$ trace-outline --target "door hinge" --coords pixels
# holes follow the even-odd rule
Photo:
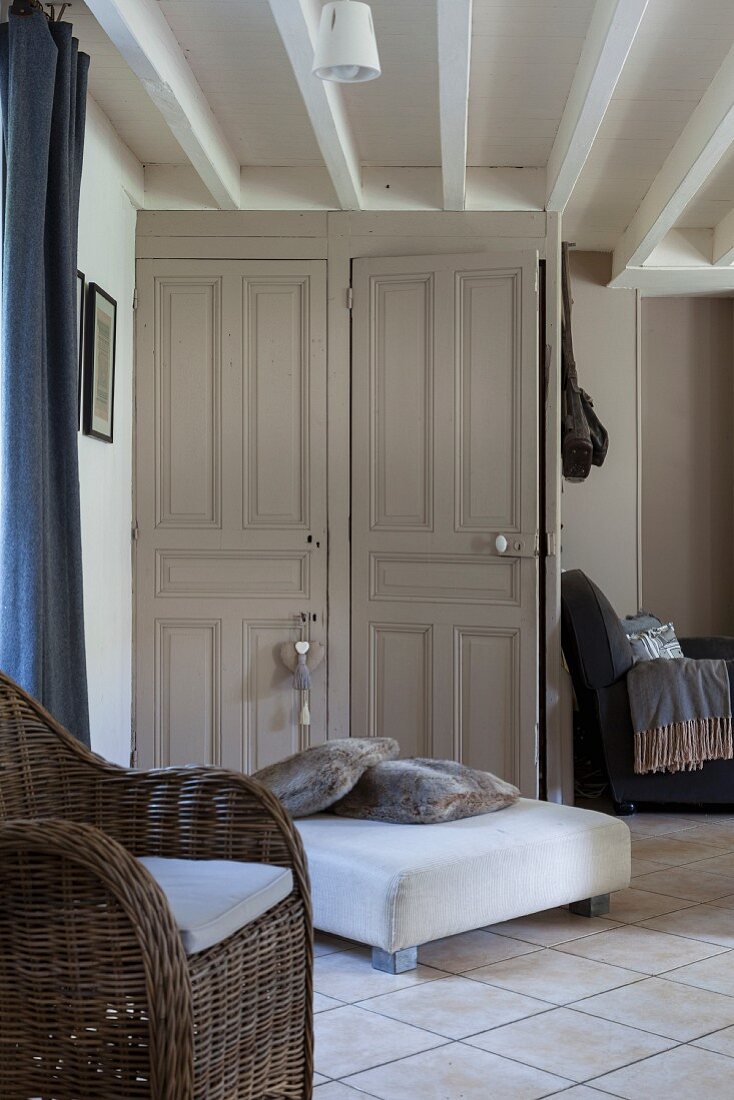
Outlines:
[[[346,308],[351,311],[353,307],[353,289],[350,285],[346,290],[345,300]]]
[[[139,528],[136,523],[131,529],[131,540],[134,542],[138,541],[139,537]]]
[[[546,557],[554,557],[556,554],[556,537],[555,532],[546,532]]]
[[[138,290],[136,286],[133,291],[132,306],[133,310],[137,310],[138,306]]]

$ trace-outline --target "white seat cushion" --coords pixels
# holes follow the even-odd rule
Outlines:
[[[296,821],[308,856],[315,922],[317,928],[392,952],[472,929],[624,888],[630,880],[630,833],[624,822],[601,813],[522,798],[517,804],[497,812],[446,823],[426,825],[399,825],[369,820],[346,819],[324,814]]]
[[[213,946],[256,919],[289,895],[294,885],[290,869],[265,864],[220,860],[191,860],[156,857],[143,857],[138,861],[146,867],[165,894],[180,932],[186,953],[192,954]]]

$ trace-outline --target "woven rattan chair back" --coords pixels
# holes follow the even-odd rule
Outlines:
[[[5,1100],[276,1100],[308,1100],[312,1094],[312,928],[306,864],[298,833],[275,797],[245,776],[202,767],[139,773],[110,764],[84,748],[16,684],[0,673],[0,1099]],[[136,857],[145,853],[185,858],[254,860],[291,867],[295,885],[291,896],[220,944],[187,958],[165,897]]]

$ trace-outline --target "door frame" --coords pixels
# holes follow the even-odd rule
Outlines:
[[[377,212],[305,210],[301,212],[180,210],[176,211],[139,211],[136,241],[136,259],[325,259],[327,263],[327,495],[328,533],[327,586],[327,637],[328,653],[327,738],[348,737],[350,717],[350,513],[351,468],[343,456],[350,455],[351,393],[351,317],[348,305],[352,259],[360,257],[461,252],[505,252],[535,249],[548,263],[548,303],[557,295],[555,275],[560,237],[559,216],[537,211],[448,212],[444,211]],[[560,745],[556,709],[550,705],[560,692],[560,563],[557,555],[552,557],[545,602],[552,612],[547,624],[548,668],[547,672],[549,797],[553,796],[552,760]],[[546,339],[552,348],[549,396],[549,423],[557,415],[560,354],[557,309],[549,309]],[[553,484],[554,459],[548,451],[546,528],[560,543],[560,482]],[[143,334],[136,314],[136,356]],[[133,443],[133,487],[135,483],[137,447]],[[133,531],[138,520],[133,496]],[[135,697],[133,693],[133,732],[135,727]],[[134,559],[133,582],[136,587]]]

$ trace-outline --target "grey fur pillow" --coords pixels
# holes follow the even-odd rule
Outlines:
[[[255,773],[253,777],[272,791],[295,819],[322,812],[344,796],[357,782],[365,770],[380,762],[396,757],[399,752],[398,742],[390,738],[348,738],[333,740],[296,754]]]
[[[353,789],[340,801],[331,807],[332,812],[341,816],[372,819],[404,824],[428,824],[445,822],[492,812],[514,804],[521,797],[518,789],[490,773],[474,770],[453,761],[416,758],[407,760],[391,760],[380,763],[366,771]]]

